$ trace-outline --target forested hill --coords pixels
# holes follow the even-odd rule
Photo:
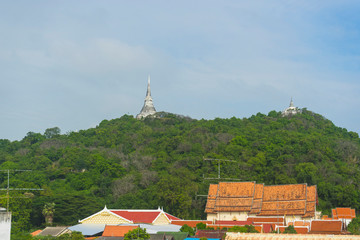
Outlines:
[[[164,210],[182,218],[193,219],[205,218],[204,207],[207,199],[195,195],[206,195],[210,183],[217,182],[204,179],[218,177],[218,163],[214,161],[204,161],[204,158],[229,159],[235,162],[221,162],[221,177],[240,179],[239,181],[256,181],[260,183],[272,184],[306,183],[318,186],[319,202],[318,208],[327,214],[332,207],[346,206],[360,209],[360,140],[358,134],[335,126],[332,122],[317,114],[303,109],[303,113],[290,117],[281,117],[281,113],[273,111],[266,115],[259,113],[249,118],[239,119],[234,117],[229,119],[197,120],[164,113],[158,118],[148,118],[139,121],[132,116],[125,115],[118,119],[102,121],[96,128],[61,135],[58,128],[47,129],[44,134],[30,132],[20,141],[0,140],[0,169],[32,169],[32,172],[10,172],[10,187],[44,188],[44,191],[13,191],[10,206],[13,212],[14,226],[22,229],[42,225],[44,221],[41,211],[45,203],[56,202],[54,221],[57,224],[70,225],[102,209],[106,203],[108,208],[131,208],[152,209],[162,206]],[[0,172],[1,188],[5,188],[7,183],[7,174]],[[14,198],[26,195],[30,198]],[[5,205],[5,199],[1,197],[1,203]]]

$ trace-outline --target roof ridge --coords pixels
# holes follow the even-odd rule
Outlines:
[[[159,209],[154,209],[156,210],[148,209],[107,209],[110,211],[121,211],[136,212],[160,212],[163,210]]]

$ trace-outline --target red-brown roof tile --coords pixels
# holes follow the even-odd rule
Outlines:
[[[135,223],[153,223],[154,220],[162,213],[164,213],[170,221],[173,220],[182,220],[174,216],[164,212],[160,210],[143,210],[145,211],[139,210],[110,210],[111,212],[120,216]]]
[[[194,228],[198,223],[211,224],[212,224],[212,221],[204,220],[173,220],[172,219],[171,224],[182,226],[186,224],[187,225]]]
[[[236,226],[240,226],[251,225],[254,223],[250,221],[217,221],[213,224],[216,225],[221,225]]]
[[[253,201],[255,192],[255,182],[220,182],[218,185],[214,184],[210,184],[209,190],[208,199],[205,211],[208,213],[222,211],[231,211],[229,212],[238,211],[251,211],[253,205]]]
[[[308,227],[300,226],[302,227],[298,226],[295,226],[294,229],[297,233],[298,234],[307,234],[309,231]],[[281,232],[281,233],[285,231],[285,229],[289,226],[280,226],[275,229],[276,232],[279,227],[279,232]]]
[[[271,223],[280,224],[284,224],[285,218],[283,217],[248,217],[247,220],[253,222],[254,224],[265,223]]]
[[[264,184],[257,184],[254,182],[221,182],[218,184],[211,184],[209,188],[208,200],[205,211],[206,213],[227,212],[247,212],[261,216],[297,215],[301,215],[304,217],[315,217],[315,208],[317,200],[317,193],[316,186],[307,186],[307,184],[278,185],[272,186],[264,186]]]
[[[29,233],[33,236],[35,236],[42,232],[42,230],[39,230],[35,231],[31,233]]]
[[[122,237],[131,230],[138,228],[138,226],[125,226],[117,225],[119,226],[106,225],[103,233],[102,236],[107,237]]]
[[[197,230],[196,234],[195,232],[195,237],[200,238],[204,237],[209,238],[221,238],[225,235],[227,231],[225,230]]]
[[[356,217],[355,213],[355,209],[347,208],[335,208],[337,209],[332,209],[333,217],[335,219],[352,219]]]
[[[310,233],[314,233],[314,234],[318,233],[322,232],[320,233],[328,232],[333,234],[334,233],[341,233],[342,229],[342,222],[339,220],[313,220],[311,223]]]
[[[306,184],[296,184],[292,185],[282,185],[268,186],[264,186],[264,193],[262,207],[261,211],[259,216],[264,215],[262,216],[273,215],[304,215],[306,212],[306,204],[307,196],[306,198],[307,188]]]
[[[263,228],[263,233],[269,233],[273,231],[273,229],[272,224],[262,224]]]

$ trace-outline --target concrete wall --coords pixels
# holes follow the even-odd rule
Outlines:
[[[3,240],[10,240],[11,226],[11,212],[0,212],[0,239]]]
[[[315,235],[309,234],[266,234],[254,233],[256,234],[250,233],[231,233],[227,232],[225,240],[313,240],[311,239],[318,240],[360,240],[360,235],[327,235],[313,234]]]

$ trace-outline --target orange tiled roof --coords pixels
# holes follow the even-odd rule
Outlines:
[[[42,232],[42,230],[39,230],[35,231],[31,233],[29,233],[33,236],[35,236]]]
[[[106,225],[103,233],[102,236],[107,237],[122,237],[131,230],[138,228],[138,226],[126,226],[116,225],[118,226],[110,225]]]
[[[194,228],[198,223],[211,224],[212,224],[212,221],[208,220],[174,220],[170,222],[172,223],[171,224],[182,226],[186,224],[187,225]]]
[[[205,212],[208,213],[214,212],[215,207],[216,199],[218,195],[218,184],[210,184],[209,188],[208,197],[205,209]]]
[[[279,224],[277,225],[284,224],[285,218],[283,217],[248,217],[247,220],[253,222],[255,224],[272,223]]]
[[[342,222],[339,220],[314,220],[311,222],[311,226],[310,233],[322,233],[326,232],[333,233],[340,233],[342,230]]]
[[[264,190],[264,184],[256,184],[255,187],[255,193],[254,193],[252,209],[251,209],[250,213],[255,214],[261,213],[260,212],[262,206],[262,202]]]
[[[292,185],[286,185],[264,186],[264,192],[263,203],[261,211],[259,215],[267,216],[276,215],[306,215],[307,191],[307,184],[294,184]]]
[[[352,219],[356,217],[355,210],[356,209],[346,208],[334,208],[336,209],[332,209],[333,218],[336,219]]]
[[[299,234],[307,234],[309,231],[308,227],[304,227],[296,226],[294,228],[298,235]],[[285,229],[289,226],[280,226],[275,229],[276,232],[279,227],[279,232],[281,232],[281,233],[285,231]]]
[[[261,216],[292,215],[301,215],[304,217],[314,217],[315,213],[315,208],[317,201],[317,191],[316,186],[307,186],[307,184],[278,185],[270,186],[264,186],[264,184],[256,184],[256,182],[221,182],[218,184],[211,184],[209,188],[208,200],[206,206],[205,213],[230,212],[247,212]]]
[[[289,222],[288,225],[299,226],[309,226],[311,225],[310,221],[292,221],[294,222]]]
[[[255,191],[255,182],[221,182],[218,184],[211,184],[209,188],[208,201],[206,207],[205,212],[209,213],[221,211],[250,211],[252,208]]]

